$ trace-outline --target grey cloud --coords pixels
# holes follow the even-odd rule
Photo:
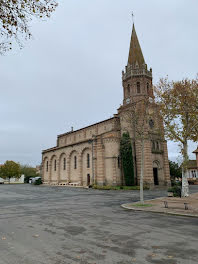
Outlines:
[[[34,165],[39,164],[41,160],[41,150],[56,145],[56,135],[68,131],[72,125],[76,129],[113,116],[122,101],[121,71],[126,66],[131,30],[131,10],[135,12],[135,22],[137,32],[147,64],[153,68],[154,82],[158,81],[160,77],[169,75],[171,79],[191,78],[195,77],[198,67],[197,51],[198,37],[197,32],[198,22],[197,15],[198,5],[197,1],[171,0],[164,1],[152,0],[124,0],[98,0],[92,1],[87,0],[83,1],[61,1],[58,9],[51,19],[45,22],[34,20],[31,26],[34,38],[28,42],[23,50],[15,50],[11,53],[1,57],[0,69],[1,75],[1,94],[0,101],[1,119],[0,140],[1,148],[0,163],[10,159]],[[169,155],[173,160],[178,154],[178,150],[173,145],[169,143]],[[189,149],[191,153],[195,145],[191,144]]]

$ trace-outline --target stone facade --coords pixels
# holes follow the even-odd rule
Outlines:
[[[72,185],[87,186],[92,184],[105,185],[122,185],[124,182],[120,158],[120,142],[122,134],[125,132],[129,133],[133,143],[133,153],[136,183],[138,184],[140,179],[141,161],[141,151],[140,142],[134,133],[133,127],[126,117],[134,103],[139,101],[146,97],[150,98],[147,117],[149,123],[151,122],[150,126],[145,127],[144,162],[144,183],[150,186],[157,185],[169,185],[170,181],[167,144],[164,138],[163,127],[163,121],[159,115],[159,112],[154,101],[152,82],[152,69],[148,70],[141,50],[134,26],[133,26],[128,63],[122,75],[123,85],[123,105],[118,109],[118,113],[112,118],[75,131],[72,131],[58,136],[57,141],[57,146],[53,148],[42,151],[42,158],[43,182],[47,184],[62,185]],[[140,108],[139,115],[141,118],[141,106]]]
[[[43,151],[43,179],[44,183],[66,185],[70,183],[73,184],[86,186],[90,184],[111,185],[118,185],[122,184],[121,179],[121,171],[119,163],[118,164],[119,158],[120,132],[120,125],[118,116],[101,122],[76,131],[72,131],[58,136],[56,147]]]

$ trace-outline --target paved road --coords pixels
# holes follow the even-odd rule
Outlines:
[[[26,185],[0,185],[0,264],[68,264],[72,263],[91,264],[127,264],[132,263],[143,264],[147,263],[162,264],[198,264],[198,218],[188,218],[176,216],[176,217],[164,215],[141,212],[126,211],[120,207],[120,204],[138,200],[138,191],[103,191],[87,189],[81,189],[62,187],[46,187]],[[165,195],[165,191],[145,191],[145,198],[149,199]],[[191,191],[198,191],[198,187],[192,186]]]

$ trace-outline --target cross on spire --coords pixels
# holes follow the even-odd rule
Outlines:
[[[132,10],[132,21],[134,25],[134,14]]]

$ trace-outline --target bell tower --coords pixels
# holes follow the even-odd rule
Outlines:
[[[122,72],[123,94],[123,106],[125,106],[138,98],[143,95],[149,95],[149,97],[153,97],[152,78],[152,69],[148,70],[144,58],[138,39],[135,28],[134,23],[133,25],[131,39],[129,53],[127,66],[125,67],[125,71]]]
[[[170,184],[170,178],[168,158],[167,143],[164,136],[163,120],[159,112],[158,106],[155,102],[152,81],[152,69],[147,67],[136,32],[134,24],[133,24],[127,65],[122,73],[123,97],[123,103],[118,110],[118,115],[120,119],[121,137],[122,137],[124,133],[129,133],[132,144],[132,148],[135,180],[138,185],[140,181],[141,170],[144,170],[144,184],[153,187],[158,184],[162,186]],[[142,150],[142,138],[144,138],[143,151]],[[142,169],[142,159],[144,164]],[[145,109],[144,102],[147,104]]]

